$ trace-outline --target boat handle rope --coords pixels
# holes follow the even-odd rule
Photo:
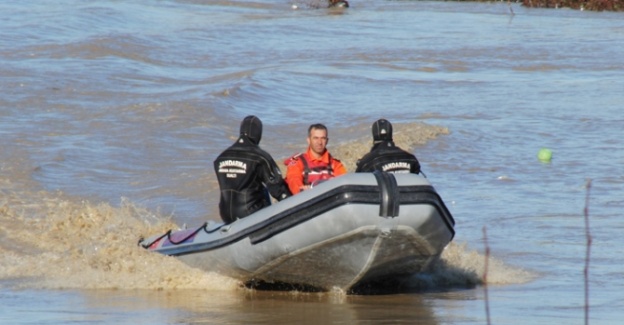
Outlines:
[[[151,242],[151,243],[144,245],[140,243],[145,239],[141,238],[139,241],[139,243],[142,247],[147,248],[159,241],[165,237],[166,237],[168,241],[174,245],[178,245],[185,242],[187,240],[194,236],[203,229],[206,233],[210,233],[207,228],[208,222],[205,222],[205,223],[190,234],[182,239],[182,240],[176,242],[171,238],[172,230],[173,229],[170,229],[164,234],[160,236]]]

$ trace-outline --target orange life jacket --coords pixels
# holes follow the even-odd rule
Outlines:
[[[332,165],[333,158],[330,154],[328,164],[320,160],[308,160],[305,153],[300,153],[285,160],[284,162],[287,166],[292,163],[300,159],[304,167],[303,172],[303,181],[304,185],[313,185],[317,182],[326,180],[334,177]]]

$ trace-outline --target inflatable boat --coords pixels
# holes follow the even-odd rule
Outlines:
[[[428,180],[419,174],[352,173],[331,179],[308,190],[267,207],[247,217],[228,224],[210,221],[197,228],[171,231],[140,240],[139,244],[148,250],[177,257],[189,265],[207,271],[220,273],[240,280],[247,284],[285,284],[317,291],[343,290],[348,293],[353,293],[368,285],[400,280],[426,270],[435,261],[454,237],[454,219],[442,200]]]

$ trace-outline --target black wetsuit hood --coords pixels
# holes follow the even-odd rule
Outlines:
[[[255,116],[251,115],[246,117],[245,117],[241,123],[240,128],[240,136],[248,138],[252,143],[258,145],[260,142],[262,135],[262,123],[260,119]]]

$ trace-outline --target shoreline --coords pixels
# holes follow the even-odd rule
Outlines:
[[[624,0],[516,0],[515,3],[521,3],[522,6],[530,8],[550,8],[555,9],[568,8],[570,9],[584,11],[584,10],[602,12],[602,11],[619,12],[624,11]],[[475,0],[481,2],[486,2],[486,0]],[[468,0],[457,0],[460,1],[470,1]]]
[[[610,11],[617,12],[624,11],[624,0],[522,0],[522,5],[531,8],[552,8],[556,9],[561,8],[568,8],[577,10],[600,11]]]

